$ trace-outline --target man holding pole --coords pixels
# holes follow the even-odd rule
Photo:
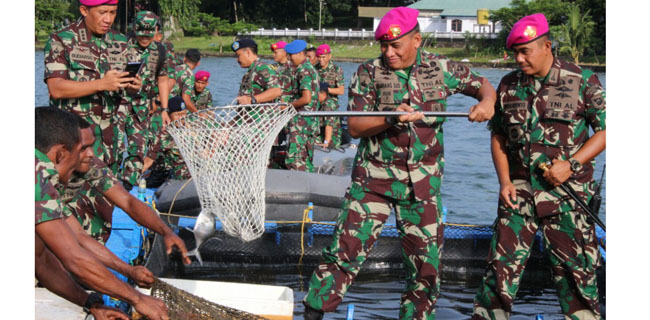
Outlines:
[[[515,23],[507,39],[507,48],[511,49],[520,69],[505,75],[499,86],[495,117],[490,121],[492,154],[500,185],[498,212],[486,274],[475,298],[473,319],[508,319],[537,229],[541,229],[544,236],[544,247],[549,254],[554,280],[562,311],[567,319],[600,319],[596,271],[600,261],[594,224],[574,199],[588,203],[594,191],[594,158],[606,148],[605,131],[606,126],[605,93],[597,77],[593,72],[553,57],[547,20],[543,14],[539,13],[523,18]],[[589,136],[589,126],[594,130],[595,135]],[[553,163],[549,170],[547,162]]]
[[[410,113],[394,117],[349,117],[349,131],[352,136],[361,139],[352,174],[352,182],[347,192],[335,230],[332,244],[323,250],[323,260],[312,276],[305,300],[305,319],[322,319],[323,312],[331,312],[336,309],[379,235],[392,209],[395,211],[406,271],[406,290],[402,296],[399,319],[435,319],[435,302],[439,294],[440,278],[440,257],[443,240],[440,188],[444,165],[442,131],[443,117],[424,117],[421,111],[445,111],[448,95],[460,93],[478,98],[479,104],[470,107],[469,121],[487,121],[494,114],[495,91],[486,79],[473,72],[466,66],[420,49],[422,39],[417,20],[419,12],[412,8],[399,7],[391,10],[383,17],[375,33],[375,39],[380,42],[382,56],[362,64],[352,78],[349,87],[349,109],[353,111],[406,111]]]

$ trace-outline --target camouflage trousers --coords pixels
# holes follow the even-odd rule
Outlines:
[[[543,235],[545,251],[549,253],[554,282],[560,302],[561,309],[566,319],[600,319],[596,271],[600,260],[594,225],[586,222],[586,214],[574,211],[539,219],[537,215],[530,183],[524,180],[516,180],[512,182],[517,190],[518,210],[508,209],[500,202],[494,235],[490,247],[487,270],[474,301],[474,314],[472,319],[508,319],[519,287],[520,279],[524,270],[536,232],[540,227]]]
[[[314,143],[315,141],[314,136],[290,124],[289,135],[289,144],[287,150],[287,157],[285,161],[286,166],[289,170],[293,170],[310,172],[314,171],[313,161]]]
[[[341,118],[339,117],[327,117],[329,118],[325,118],[325,126],[331,126],[332,128],[332,133],[330,145],[330,148],[335,149],[336,149],[340,148],[341,144],[342,133]],[[324,130],[323,132],[323,138],[324,136]]]
[[[148,157],[155,160],[160,154],[162,146],[162,139],[163,121],[161,112],[158,111],[151,115],[151,116],[147,133],[147,145],[148,145],[146,157]]]
[[[309,289],[303,302],[313,309],[331,312],[337,308],[379,236],[383,227],[391,212],[391,208],[395,209],[398,232],[401,240],[403,261],[406,271],[406,288],[401,298],[400,319],[435,319],[435,305],[439,295],[440,283],[439,273],[441,252],[443,244],[443,228],[440,211],[440,195],[426,201],[415,201],[413,194],[406,200],[396,200],[368,190],[356,183],[352,183],[346,194],[342,209],[334,232],[332,244],[323,250],[323,261],[317,268],[311,278]]]
[[[133,185],[137,185],[143,166],[145,153],[146,139],[146,132],[148,125],[146,118],[144,122],[139,120],[131,105],[122,103],[118,108],[117,118],[118,128],[118,141],[122,166],[118,176],[122,180],[128,182]]]
[[[74,215],[88,235],[104,245],[107,242],[111,232],[112,213],[115,205],[101,193],[88,197],[84,197],[65,206],[64,213],[67,216]]]

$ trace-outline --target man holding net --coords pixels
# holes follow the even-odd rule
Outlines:
[[[232,43],[231,48],[237,55],[237,61],[242,68],[248,68],[242,79],[237,99],[238,104],[253,104],[269,102],[273,101],[281,95],[282,91],[280,87],[275,69],[271,65],[260,60],[258,56],[258,47],[256,42],[251,39],[241,39]]]
[[[375,33],[375,39],[380,42],[381,56],[362,64],[352,78],[349,88],[349,109],[355,111],[406,111],[410,113],[396,117],[358,117],[349,119],[349,131],[352,136],[361,138],[352,175],[352,182],[346,194],[342,210],[334,232],[332,245],[323,250],[323,260],[312,276],[305,300],[305,319],[322,319],[323,312],[332,312],[337,308],[378,237],[391,211],[395,211],[398,230],[401,241],[406,272],[406,288],[401,300],[400,319],[434,319],[440,284],[440,258],[443,241],[443,227],[441,223],[441,202],[440,189],[444,167],[442,126],[444,118],[425,118],[420,111],[445,111],[447,103],[446,99],[450,94],[460,93],[477,98],[480,103],[470,108],[469,121],[488,121],[494,113],[495,91],[488,81],[465,66],[438,55],[428,53],[420,48],[422,41],[417,20],[419,12],[414,9],[399,7],[389,11],[382,19]]]

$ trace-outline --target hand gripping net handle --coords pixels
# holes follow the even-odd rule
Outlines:
[[[174,139],[193,178],[204,213],[212,214],[220,219],[225,232],[246,241],[254,240],[264,233],[265,202],[265,179],[268,160],[272,145],[280,130],[297,114],[294,108],[284,104],[256,104],[219,107],[201,110],[171,123],[167,129]]]

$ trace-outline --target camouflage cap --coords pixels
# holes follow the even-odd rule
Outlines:
[[[157,15],[150,11],[141,11],[136,14],[135,24],[134,29],[136,33],[136,36],[155,36],[155,28],[159,18]]]

